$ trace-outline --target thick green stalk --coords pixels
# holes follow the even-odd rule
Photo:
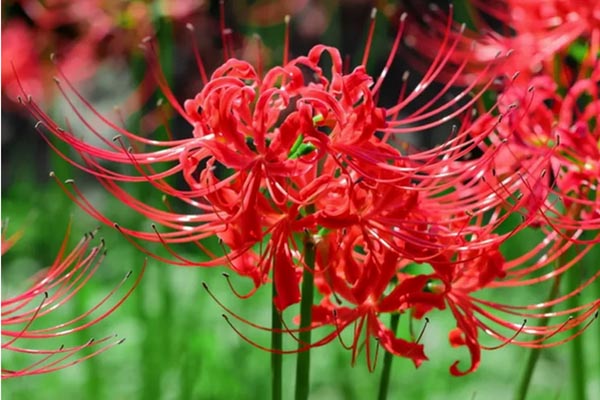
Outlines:
[[[526,398],[530,383],[541,352],[541,348],[532,348],[529,352],[528,358],[515,395],[515,400],[525,400]],[[557,297],[560,285],[560,276],[557,276],[554,280],[553,284],[548,297],[548,301],[552,300]],[[543,318],[540,327],[546,327],[549,322],[549,318]],[[545,309],[545,313],[549,313],[554,308],[550,306]],[[558,262],[560,267],[562,257],[559,257]]]
[[[596,337],[596,348],[599,352],[596,359],[600,361],[600,323],[595,323],[597,332],[598,333],[594,336],[592,333],[592,338]],[[600,280],[596,280],[596,298],[600,299]],[[598,375],[595,376],[600,376],[600,362],[598,362],[598,372],[597,370]]]
[[[583,351],[583,336],[578,336],[569,342],[570,350],[570,358],[572,390],[572,400],[586,400],[586,375],[585,360],[586,358]],[[569,289],[574,290],[579,286],[580,281],[577,267],[567,273]],[[569,308],[576,308],[578,305],[578,296],[572,296],[568,302]]]
[[[280,314],[275,304],[276,292],[275,284],[273,282],[272,289],[272,321],[271,344],[272,351],[271,358],[272,380],[271,390],[272,394],[272,400],[282,400],[282,355],[280,352],[282,348],[282,335],[281,331],[282,327],[282,323]],[[275,269],[273,269],[273,276],[275,273]]]
[[[392,362],[394,357],[392,353],[386,351],[384,356],[383,367],[379,387],[378,400],[386,400],[387,398],[388,391],[391,372]],[[390,322],[390,329],[395,333],[397,329],[399,321],[400,313],[395,313],[391,315]]]
[[[300,315],[300,329],[308,328],[300,332],[298,347],[300,349],[311,343],[311,330],[309,328],[312,321],[312,311],[314,288],[314,277],[313,273],[315,264],[315,244],[311,234],[306,232],[304,242],[304,256],[305,268],[303,273],[301,306]],[[295,400],[307,400],[309,392],[310,364],[310,350],[301,351],[297,354]]]

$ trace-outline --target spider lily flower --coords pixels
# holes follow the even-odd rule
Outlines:
[[[508,0],[486,2],[479,0],[474,0],[473,4],[476,9],[521,32],[530,32],[542,34],[554,29],[559,29],[564,34],[575,38],[579,36],[589,37],[593,31],[598,29],[600,18],[600,7],[596,2],[578,1],[556,0],[545,1],[531,0],[520,1]]]
[[[49,54],[56,54],[55,60],[73,81],[83,81],[94,75],[100,65],[108,59],[122,58],[131,54],[142,38],[151,32],[153,19],[164,18],[179,20],[187,18],[198,10],[202,5],[201,1],[182,1],[174,2],[161,1],[154,9],[141,2],[83,0],[75,3],[70,1],[54,0],[40,2],[35,0],[9,0],[6,10],[8,16],[2,25],[2,93],[7,105],[12,106],[20,91],[12,66],[18,71],[20,81],[27,89],[29,94],[48,103],[57,93],[53,84],[54,66],[50,59]],[[13,106],[13,112],[22,108]]]
[[[60,70],[59,89],[67,96],[76,116],[104,144],[100,146],[88,143],[50,119],[24,90],[20,99],[39,121],[37,127],[42,136],[52,135],[66,143],[82,157],[80,162],[63,153],[66,160],[95,176],[107,189],[123,202],[158,224],[168,228],[169,232],[137,231],[118,226],[129,237],[164,243],[196,242],[201,239],[226,230],[228,226],[238,225],[247,237],[239,242],[246,245],[263,237],[277,217],[293,207],[305,207],[317,199],[299,199],[311,188],[319,193],[341,173],[353,180],[383,180],[408,191],[432,193],[436,198],[456,184],[469,180],[490,158],[495,149],[485,156],[468,162],[462,161],[485,137],[487,133],[471,129],[470,108],[485,89],[479,90],[468,102],[459,104],[473,89],[472,85],[446,104],[435,105],[449,86],[418,110],[402,117],[398,116],[409,104],[425,92],[455,49],[456,42],[446,42],[418,87],[410,93],[401,92],[397,104],[388,108],[377,107],[375,101],[396,53],[403,32],[400,28],[384,69],[377,79],[369,77],[364,68],[369,52],[367,47],[362,64],[349,73],[344,73],[340,54],[336,49],[321,45],[314,47],[306,56],[287,61],[288,45],[286,40],[284,65],[264,71],[261,62],[257,66],[228,56],[233,52],[224,39],[225,62],[208,79],[200,56],[196,53],[203,89],[193,98],[180,105],[166,83],[154,56],[149,62],[169,103],[191,127],[189,138],[174,140],[150,139],[123,129],[98,112],[76,91],[66,75]],[[403,152],[397,148],[408,148],[401,139],[402,134],[422,131],[463,115],[462,124],[443,146],[421,152]],[[179,213],[150,206],[131,196],[118,184],[122,182],[149,183],[168,198],[174,198],[196,209],[197,213]],[[79,194],[76,184],[72,196],[87,211],[106,224],[115,224]],[[166,181],[169,176],[184,176],[189,189],[175,188]],[[136,173],[128,175],[107,166],[106,162],[133,166]],[[503,202],[487,190],[486,210]],[[117,135],[112,141],[100,135],[96,125],[110,129]],[[328,74],[319,65],[325,54],[333,61]],[[77,101],[94,115],[86,120],[78,110]],[[321,173],[322,165],[328,164],[333,180]],[[458,196],[445,196],[452,207]],[[182,260],[173,260],[176,265],[194,265]],[[477,203],[476,190],[470,190],[473,203]],[[154,46],[150,42],[145,44],[153,55]],[[484,89],[491,83],[481,82]]]
[[[578,306],[568,306],[569,299],[580,294],[598,279],[600,273],[594,273],[579,285],[552,299],[538,298],[526,304],[518,304],[520,296],[491,301],[487,298],[495,291],[519,293],[519,287],[526,287],[529,293],[544,293],[548,284],[557,285],[558,279],[584,257],[591,247],[585,247],[577,256],[567,257],[571,243],[565,240],[556,232],[550,231],[535,248],[507,260],[494,243],[487,249],[446,252],[428,261],[435,272],[429,275],[426,291],[441,297],[457,321],[457,327],[449,335],[450,345],[455,346],[467,346],[471,356],[471,366],[466,369],[459,369],[457,361],[450,367],[451,375],[464,375],[476,370],[480,362],[482,349],[494,350],[509,344],[535,348],[554,347],[579,336],[598,316],[600,301],[596,299]],[[414,305],[414,318],[420,318],[435,307],[432,303],[422,302]],[[481,332],[501,342],[493,346],[482,344]],[[519,233],[505,243],[505,246],[514,246],[515,241],[521,240]],[[501,297],[491,296],[495,300]]]
[[[521,75],[518,81],[526,85],[530,77],[542,71],[551,73],[554,69],[553,60],[554,56],[563,56],[570,45],[580,39],[586,41],[599,32],[600,22],[600,8],[596,2],[559,0],[543,1],[532,0],[524,1],[501,0],[492,2],[476,0],[472,2],[475,30],[466,29],[461,35],[457,48],[448,64],[452,66],[463,66],[465,73],[458,79],[457,84],[469,84],[486,68],[490,73],[490,78],[498,77],[500,86],[505,84],[505,77],[510,77],[517,73]],[[406,35],[405,42],[417,52],[430,59],[435,53],[425,53],[447,38],[448,33],[444,22],[447,18],[446,14],[438,8],[432,8],[425,18],[426,26],[417,23],[411,24]],[[441,83],[450,78],[451,74],[444,72],[440,75]],[[418,58],[414,57],[417,64],[423,63]],[[489,20],[495,21],[497,25],[490,25]],[[424,41],[431,44],[423,47]],[[498,22],[503,28],[497,27]]]
[[[29,93],[44,101],[48,101],[54,88],[51,81],[53,65],[47,57],[41,57],[40,48],[48,49],[52,47],[52,39],[50,34],[40,35],[35,28],[28,26],[25,22],[15,19],[2,24],[2,91],[3,99],[7,99],[6,103],[10,108],[21,91],[12,67],[19,71],[19,78],[28,89]],[[88,41],[82,40],[70,47],[54,49],[65,55],[59,59],[62,66],[74,80],[84,80],[95,68],[95,64],[92,60],[93,47]],[[21,108],[11,107],[16,110]]]
[[[352,364],[356,361],[359,352],[364,348],[369,370],[374,370],[377,354],[372,355],[372,338],[377,339],[379,345],[392,354],[411,359],[417,368],[426,358],[424,351],[424,346],[416,341],[411,341],[397,337],[395,333],[382,322],[386,313],[406,313],[416,302],[423,301],[443,309],[443,302],[438,298],[423,291],[430,278],[424,274],[412,276],[398,274],[398,270],[404,266],[399,255],[377,242],[366,242],[359,227],[345,231],[343,238],[336,232],[327,235],[318,245],[322,251],[318,253],[316,276],[317,287],[323,298],[319,304],[313,307],[313,323],[315,327],[332,326],[339,335],[347,328],[352,330],[353,336],[351,344],[347,345],[342,341],[343,346],[352,351]],[[354,250],[360,247],[360,251]]]
[[[84,330],[102,321],[113,313],[129,296],[138,284],[143,275],[145,265],[133,284],[121,297],[114,301],[120,290],[132,274],[129,272],[122,281],[95,305],[81,315],[70,319],[65,318],[59,323],[54,322],[44,325],[44,321],[54,320],[61,311],[85,286],[99,268],[106,254],[104,242],[92,247],[95,232],[87,233],[69,253],[67,248],[70,226],[57,255],[51,266],[36,275],[31,286],[22,292],[2,300],[2,347],[4,363],[2,370],[2,379],[42,374],[56,371],[84,361],[122,343],[125,339],[117,339],[113,336],[90,340],[83,344],[70,347],[60,346],[55,348],[43,347],[43,343]],[[26,355],[36,360],[25,366],[15,367],[7,367],[9,357],[4,356],[6,351]],[[5,239],[3,231],[2,253],[8,250],[15,236]],[[81,356],[82,350],[87,352]]]
[[[524,105],[515,110],[514,114],[500,122],[490,139],[492,143],[502,141],[506,144],[497,154],[495,170],[499,179],[503,179],[519,168],[527,174],[523,178],[531,189],[532,202],[543,204],[544,213],[539,214],[541,224],[548,224],[558,231],[566,232],[595,231],[600,228],[599,214],[600,200],[597,195],[598,184],[600,180],[599,168],[600,150],[598,146],[600,131],[597,121],[600,110],[600,102],[598,86],[600,82],[600,64],[594,55],[598,45],[591,45],[591,55],[591,68],[583,68],[581,75],[568,87],[562,88],[549,75],[541,75],[531,79],[529,88],[518,86],[507,88],[501,97],[500,108],[506,107],[507,103]],[[489,122],[489,117],[482,117],[479,123]]]
[[[494,292],[520,293],[520,288],[526,288],[541,297],[549,283],[553,285],[591,251],[591,246],[583,247],[575,256],[568,253],[573,244],[551,228],[544,231],[542,240],[532,248],[506,259],[493,237],[482,237],[479,243],[488,243],[487,247],[454,244],[441,251],[432,252],[422,248],[420,258],[416,249],[402,255],[386,246],[385,241],[374,239],[357,225],[344,230],[329,230],[318,243],[317,262],[315,273],[317,289],[322,296],[321,302],[313,308],[313,329],[328,327],[340,335],[345,330],[351,330],[352,343],[342,345],[351,351],[353,364],[361,350],[365,350],[369,369],[374,367],[372,343],[368,339],[376,338],[380,346],[393,354],[410,359],[418,366],[427,359],[424,348],[413,335],[412,341],[399,338],[384,324],[385,314],[398,313],[412,319],[421,319],[434,309],[451,312],[458,326],[448,334],[451,346],[466,346],[472,356],[469,368],[459,368],[458,361],[450,367],[450,374],[458,376],[474,372],[480,363],[482,350],[496,350],[509,344],[538,348],[557,346],[580,335],[597,317],[600,301],[596,299],[576,306],[570,305],[568,300],[585,292],[600,276],[600,272],[594,272],[579,285],[549,300],[542,298],[519,304],[519,296],[492,301],[488,300]],[[522,231],[503,241],[502,246],[513,247],[522,240]],[[495,345],[487,345],[481,333],[498,341]],[[426,258],[428,267],[417,260]],[[482,229],[472,235],[479,235],[486,235]]]

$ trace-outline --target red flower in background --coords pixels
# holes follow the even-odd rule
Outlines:
[[[113,298],[131,275],[130,271],[118,285],[95,305],[79,316],[69,319],[64,317],[60,323],[41,327],[40,324],[54,316],[82,290],[101,265],[106,252],[103,240],[96,247],[91,247],[95,232],[87,233],[69,253],[67,249],[70,227],[53,264],[37,274],[29,288],[17,294],[2,300],[2,344],[3,358],[2,379],[49,373],[74,365],[99,354],[125,341],[109,336],[96,340],[92,339],[84,344],[71,347],[60,345],[55,348],[39,347],[40,343],[84,330],[102,321],[114,312],[129,296],[141,280],[145,266],[132,286],[115,303]],[[30,355],[35,361],[23,367],[6,367],[11,364],[5,351]],[[2,246],[2,255],[10,248],[21,232],[6,239],[3,229]],[[92,349],[83,356],[79,352],[87,348]]]
[[[74,81],[82,81],[94,75],[101,64],[107,61],[130,56],[137,47],[142,38],[153,32],[153,22],[163,17],[175,20],[189,17],[205,6],[202,1],[179,1],[175,2],[161,1],[156,7],[137,1],[133,2],[118,0],[107,1],[89,0],[74,1],[60,0],[41,1],[33,0],[12,0],[5,2],[6,10],[3,17],[2,30],[2,95],[8,105],[16,101],[20,91],[14,71],[18,71],[19,79],[30,95],[49,103],[56,93],[52,78],[55,73],[55,62]],[[51,60],[52,53],[57,55]]]
[[[520,178],[532,189],[528,208],[542,207],[544,211],[538,222],[551,224],[555,230],[573,232],[579,229],[594,231],[600,228],[599,214],[600,200],[596,194],[600,178],[600,150],[598,146],[600,131],[598,120],[600,109],[599,85],[600,81],[600,62],[593,56],[594,61],[590,70],[575,80],[572,85],[563,90],[550,76],[541,75],[532,79],[528,88],[520,86],[508,87],[500,97],[499,106],[501,110],[515,104],[519,105],[513,114],[496,125],[495,134],[490,136],[492,144],[502,142],[506,144],[498,153],[494,166],[496,175],[502,180],[513,175],[515,171],[521,169],[526,173]],[[483,125],[496,123],[488,117],[483,117],[477,122]]]
[[[474,11],[470,15],[477,29],[473,30],[463,27],[452,32],[448,30],[445,22],[448,17],[444,12],[436,8],[432,11],[424,11],[426,24],[413,23],[409,25],[405,41],[414,51],[428,59],[437,55],[433,50],[450,37],[458,42],[456,49],[450,57],[448,64],[453,67],[464,68],[464,74],[457,79],[456,83],[467,85],[478,79],[481,72],[486,70],[490,79],[497,77],[502,78],[502,83],[506,83],[506,77],[512,77],[516,72],[522,76],[518,81],[526,86],[529,79],[541,71],[552,72],[554,68],[553,57],[557,55],[564,56],[569,46],[578,40],[590,40],[592,36],[600,34],[600,7],[596,1],[580,1],[558,0],[541,1],[535,0],[517,1],[507,0],[485,1],[476,0],[471,3]],[[439,77],[441,82],[447,82],[451,77],[453,72],[442,72]],[[418,66],[424,62],[412,56]]]

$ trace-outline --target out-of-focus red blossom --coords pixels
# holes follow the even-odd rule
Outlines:
[[[600,34],[600,4],[596,1],[551,0],[547,1],[532,0],[520,1],[506,0],[486,1],[476,0],[472,2],[475,30],[465,29],[460,33],[450,33],[460,39],[457,48],[450,58],[449,65],[463,67],[465,72],[455,83],[462,84],[470,84],[483,69],[488,69],[490,78],[499,77],[510,77],[517,73],[521,75],[519,82],[526,82],[531,77],[543,70],[549,72],[554,71],[553,56],[564,54],[570,45],[579,39],[588,40],[595,34]],[[415,22],[409,26],[405,41],[417,52],[428,58],[435,54],[434,50],[448,35],[444,22],[447,18],[444,12],[434,7],[425,17],[426,26]],[[440,81],[445,83],[451,74],[447,72],[440,75]]]
[[[80,81],[93,76],[99,65],[109,58],[128,56],[136,49],[141,39],[152,32],[153,20],[163,17],[176,20],[184,18],[203,7],[203,1],[162,1],[154,8],[144,2],[116,0],[107,1],[89,0],[74,1],[62,0],[39,1],[35,0],[11,0],[6,3],[9,14],[12,7],[21,9],[26,18],[4,14],[2,28],[2,88],[3,98],[11,101],[4,103],[10,106],[20,92],[12,66],[18,71],[20,80],[32,96],[50,101],[55,93],[52,77],[56,69],[50,59],[51,54],[56,54],[56,61],[73,81]]]
[[[115,335],[97,339],[91,339],[86,343],[71,347],[60,346],[55,348],[39,347],[40,343],[84,330],[102,321],[114,312],[129,296],[141,280],[145,266],[129,289],[115,303],[113,299],[130,276],[130,271],[119,284],[95,305],[82,314],[71,319],[64,318],[62,323],[43,327],[39,325],[50,315],[54,316],[82,290],[99,268],[106,253],[103,239],[98,246],[91,247],[95,232],[87,233],[69,253],[67,249],[70,226],[57,255],[51,266],[36,274],[29,288],[20,293],[1,300],[1,307],[3,364],[1,379],[43,374],[56,371],[82,362],[122,343],[125,339],[116,339]],[[7,367],[10,362],[4,351],[30,355],[35,361],[23,367]],[[2,234],[2,254],[9,250],[22,234],[22,230],[6,238],[4,228]],[[85,355],[81,355],[80,350],[90,349]]]
[[[454,83],[465,77],[462,63],[444,86],[413,111],[413,103],[424,95],[459,49],[463,36],[451,34],[451,20],[445,25],[446,36],[416,89],[401,88],[396,105],[380,108],[376,100],[396,54],[407,19],[403,16],[389,56],[380,76],[372,77],[365,70],[375,25],[371,26],[362,63],[353,69],[344,65],[337,49],[320,44],[305,55],[290,60],[286,39],[282,65],[266,70],[259,56],[255,65],[236,59],[222,19],[224,62],[209,78],[201,56],[194,52],[203,88],[181,106],[162,75],[152,42],[147,42],[151,68],[169,104],[190,127],[188,137],[181,139],[153,139],[127,131],[96,111],[75,89],[63,71],[59,85],[68,98],[76,116],[102,143],[94,146],[52,120],[23,89],[21,100],[38,121],[36,128],[52,147],[51,135],[67,144],[80,156],[76,159],[55,149],[67,161],[95,176],[105,189],[130,208],[153,221],[152,229],[140,230],[118,225],[94,206],[72,181],[56,183],[82,208],[103,223],[116,227],[132,244],[158,260],[181,266],[228,266],[234,273],[251,279],[255,288],[239,297],[248,297],[264,284],[274,284],[274,304],[282,312],[301,300],[301,278],[312,272],[320,297],[309,328],[327,332],[313,343],[301,343],[301,350],[333,342],[345,329],[353,329],[352,358],[364,347],[370,364],[373,337],[390,353],[411,359],[417,366],[427,358],[419,338],[401,339],[382,323],[384,314],[402,313],[421,318],[433,309],[449,308],[458,325],[450,335],[451,344],[468,346],[472,366],[462,371],[455,362],[450,371],[454,376],[475,371],[480,361],[480,330],[503,342],[541,348],[562,342],[544,343],[564,330],[570,338],[582,333],[599,302],[551,313],[544,310],[550,304],[558,304],[582,291],[593,279],[560,299],[527,305],[499,304],[479,299],[475,294],[488,288],[510,288],[544,282],[562,274],[590,249],[589,245],[572,260],[556,269],[554,264],[589,226],[580,225],[565,233],[566,226],[544,224],[545,239],[514,259],[506,259],[499,250],[507,241],[520,240],[524,228],[547,220],[546,197],[540,198],[530,165],[517,163],[508,171],[498,165],[498,159],[513,149],[496,128],[509,119],[517,124],[524,118],[511,103],[477,117],[471,109],[492,82],[488,65],[460,92],[446,102],[441,101]],[[422,132],[454,118],[461,122],[444,143],[427,150],[415,150],[403,140],[402,134]],[[165,208],[152,207],[123,189],[125,182],[150,184],[165,198]],[[192,259],[177,250],[178,244],[193,244],[211,257],[209,261]],[[316,246],[316,265],[306,265],[303,236]],[[161,242],[169,253],[168,257],[150,252],[139,241]],[[224,249],[221,255],[209,251],[201,240],[217,236]],[[530,319],[555,317],[567,320],[543,325],[520,323],[525,316]],[[111,140],[98,134],[97,126],[111,129],[116,136]],[[171,177],[183,177],[186,187],[173,186]],[[93,116],[85,120],[77,107],[85,108]],[[125,173],[121,165],[131,166],[133,173]],[[322,69],[323,59],[330,63],[327,72]],[[521,340],[520,335],[533,335],[532,340]]]
[[[4,104],[9,105],[15,101],[20,92],[19,86],[14,75],[14,70],[19,71],[19,77],[24,85],[32,95],[49,101],[49,93],[54,87],[52,76],[54,67],[50,57],[50,49],[60,45],[61,57],[55,61],[76,80],[82,80],[92,75],[95,69],[96,63],[94,59],[95,45],[89,41],[82,40],[69,43],[57,44],[57,38],[47,34],[43,36],[34,28],[19,20],[7,20],[2,27],[2,90],[4,97],[11,101]]]
[[[496,174],[501,178],[512,175],[513,171],[521,169],[527,172],[523,177],[532,190],[529,204],[532,209],[541,206],[545,210],[539,223],[550,223],[556,230],[573,231],[580,229],[592,231],[600,229],[600,199],[597,194],[600,177],[600,126],[598,122],[600,111],[600,60],[592,56],[591,67],[582,69],[579,77],[569,87],[561,88],[549,75],[539,75],[529,81],[529,87],[518,85],[508,87],[500,97],[499,106],[501,110],[519,104],[515,112],[496,125],[495,134],[490,136],[490,144],[501,142],[507,143],[498,153],[495,165]],[[484,116],[477,122],[483,126],[496,122]],[[598,43],[590,49],[591,54],[596,54]]]

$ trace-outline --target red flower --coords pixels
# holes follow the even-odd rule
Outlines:
[[[153,18],[162,17],[178,19],[191,15],[202,5],[201,1],[182,0],[175,2],[162,2],[151,10],[149,5],[142,2],[83,0],[75,2],[64,0],[51,0],[40,2],[36,0],[8,0],[11,8],[7,7],[6,19],[2,25],[2,90],[3,98],[10,107],[21,93],[14,70],[18,71],[19,78],[29,94],[48,103],[56,93],[52,78],[55,73],[54,63],[58,63],[72,81],[80,81],[91,77],[108,56],[116,58],[131,54],[137,47],[140,40],[152,31]],[[51,61],[51,54],[57,54]],[[19,10],[16,14],[12,8]]]
[[[380,318],[384,313],[406,313],[416,302],[429,301],[436,307],[444,307],[436,297],[422,291],[431,277],[424,275],[402,275],[397,272],[406,264],[395,252],[386,249],[380,242],[367,240],[362,234],[360,228],[356,227],[345,231],[343,235],[333,233],[326,235],[318,245],[317,272],[317,287],[324,297],[320,304],[313,307],[313,324],[318,327],[326,324],[335,327],[337,334],[351,326],[355,336],[348,348],[352,350],[352,362],[354,363],[360,350],[365,348],[368,366],[372,370],[371,338],[375,338],[383,348],[395,355],[411,359],[417,367],[427,359],[421,344],[396,337],[396,334],[384,325]],[[391,284],[393,289],[388,291]]]
[[[498,247],[494,245],[486,249],[444,253],[429,261],[436,273],[431,274],[427,288],[432,294],[443,298],[457,321],[457,328],[450,333],[449,338],[452,346],[467,346],[471,355],[471,366],[462,372],[458,367],[458,362],[453,364],[450,371],[453,375],[463,375],[477,370],[481,356],[481,349],[497,349],[509,344],[538,348],[556,346],[581,334],[597,316],[600,305],[600,299],[593,300],[588,303],[569,308],[568,299],[581,293],[600,276],[600,272],[594,273],[579,286],[551,300],[546,300],[546,284],[549,280],[555,286],[562,275],[575,265],[590,250],[589,246],[569,260],[567,252],[572,243],[565,240],[556,232],[550,232],[542,242],[529,251],[510,260],[505,260]],[[519,287],[527,287],[530,292],[539,296],[529,304],[515,304],[516,300],[509,297],[498,301],[490,301],[476,295],[509,288],[514,291]],[[415,317],[420,318],[434,307],[429,301],[414,305]],[[480,344],[479,330],[500,341],[500,345],[491,347]],[[512,246],[520,240],[519,234],[506,242],[506,246]],[[556,336],[562,332],[568,332],[568,335]],[[564,263],[556,265],[556,260],[560,260]]]
[[[595,35],[600,34],[600,7],[595,1],[572,1],[568,0],[530,1],[501,0],[491,1],[474,0],[472,5],[474,12],[472,16],[477,29],[473,30],[463,28],[454,32],[449,31],[445,22],[448,18],[444,12],[438,9],[426,12],[426,25],[415,23],[410,25],[405,39],[406,43],[418,53],[430,58],[436,57],[436,53],[431,52],[449,39],[456,42],[456,49],[450,56],[448,64],[453,67],[464,68],[464,74],[457,79],[457,84],[471,84],[484,71],[490,79],[511,77],[517,73],[522,77],[518,80],[526,85],[530,78],[542,71],[550,73],[554,70],[553,57],[561,54],[573,43],[579,39],[589,40]],[[442,72],[439,77],[441,82],[447,82],[451,77],[453,72]],[[490,25],[489,20],[495,21],[496,25]],[[414,63],[423,63],[415,58]]]
[[[522,182],[528,187],[530,194],[525,194],[528,209],[538,210],[541,206],[544,212],[538,216],[538,224],[548,223],[557,231],[575,232],[579,229],[593,231],[600,228],[599,212],[600,200],[595,194],[600,180],[600,150],[598,146],[600,131],[597,121],[600,110],[600,95],[598,87],[600,80],[600,63],[596,60],[588,77],[583,76],[566,89],[566,94],[562,96],[558,86],[550,76],[541,75],[531,80],[529,88],[518,86],[507,87],[498,104],[501,109],[516,104],[521,105],[509,116],[496,125],[496,134],[489,136],[493,144],[504,143],[498,152],[494,165],[495,172],[499,180],[510,186],[512,182]],[[495,122],[488,117],[483,117],[477,122],[484,125]],[[515,171],[523,171],[516,175]]]

